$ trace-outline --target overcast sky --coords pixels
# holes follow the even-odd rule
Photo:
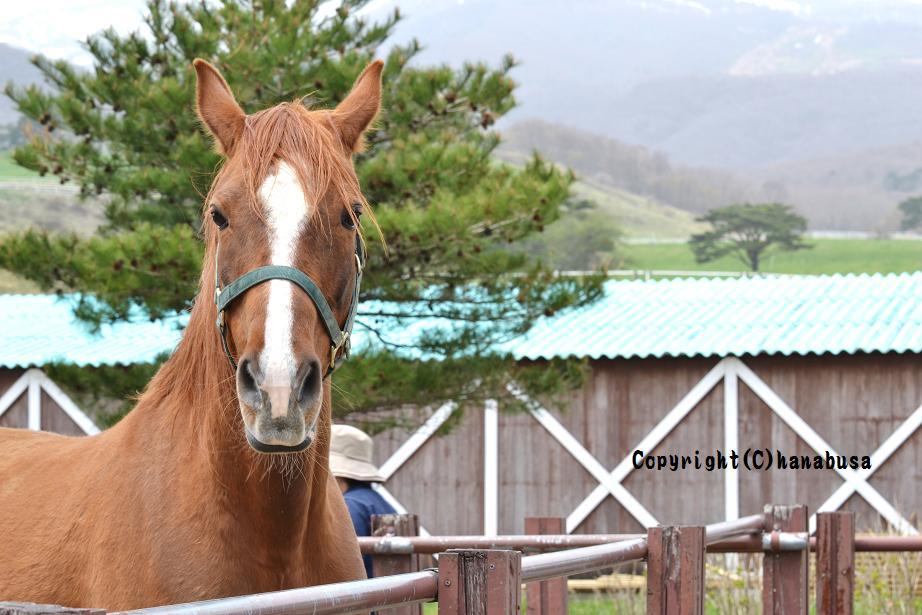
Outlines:
[[[34,51],[40,51],[53,58],[63,58],[77,64],[86,65],[90,63],[89,57],[79,45],[88,35],[110,26],[123,33],[143,27],[142,18],[146,4],[144,0],[3,0],[0,9],[0,42]],[[733,0],[724,1],[760,6],[804,17],[811,15],[815,6],[864,5],[871,9],[879,0]],[[373,0],[365,10],[375,12],[397,4],[408,14],[425,12],[439,3],[456,3],[463,4],[464,0]],[[710,11],[698,0],[660,0],[670,3]],[[921,4],[922,0],[887,0],[887,4]],[[568,6],[561,0],[561,7]]]
[[[123,34],[143,27],[143,16],[146,5],[146,0],[3,0],[0,4],[0,42],[32,51],[40,51],[49,57],[66,59],[77,64],[86,65],[90,63],[90,57],[79,45],[89,35],[111,26]],[[397,3],[392,0],[372,0],[368,8],[374,11],[378,5],[392,5]],[[421,0],[410,0],[410,4],[418,4]],[[408,2],[400,2],[401,7]],[[453,3],[458,0],[445,0]]]

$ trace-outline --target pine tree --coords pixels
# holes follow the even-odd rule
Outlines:
[[[713,209],[696,219],[711,225],[711,230],[690,236],[688,243],[698,263],[706,263],[730,254],[734,255],[753,272],[759,272],[762,257],[768,249],[774,247],[780,250],[791,251],[812,248],[804,240],[807,223],[806,219],[795,212],[790,206],[778,203],[765,203],[755,204],[743,203]]]
[[[21,112],[44,129],[14,153],[17,164],[77,185],[82,196],[100,196],[105,202],[106,224],[90,239],[31,230],[0,241],[0,265],[39,283],[43,289],[82,293],[75,313],[94,325],[126,318],[139,309],[153,319],[190,307],[204,251],[199,239],[202,199],[220,162],[194,115],[194,57],[206,58],[221,69],[247,113],[306,95],[305,104],[332,108],[347,94],[354,79],[384,44],[400,17],[398,10],[377,23],[357,14],[363,0],[346,0],[330,16],[321,16],[317,0],[222,0],[216,4],[149,1],[145,32],[122,36],[108,29],[85,41],[95,63],[90,72],[38,56],[34,61],[51,87],[6,90]],[[528,330],[536,318],[594,299],[600,292],[599,280],[562,279],[511,247],[557,218],[573,177],[536,156],[521,168],[500,164],[491,156],[500,138],[490,127],[514,106],[513,58],[503,58],[498,68],[471,62],[457,69],[448,66],[420,67],[414,61],[422,47],[417,41],[391,47],[385,58],[383,114],[368,139],[368,150],[356,158],[356,169],[385,241],[368,228],[369,263],[362,289],[363,309],[357,327],[366,326],[378,342],[355,355],[336,376],[337,410],[347,411],[505,396],[504,384],[513,379],[536,393],[553,394],[580,380],[581,368],[568,361],[524,366],[494,351],[503,342]],[[388,334],[421,316],[441,324],[410,340]],[[78,389],[99,390],[93,375],[84,372],[72,382]],[[117,395],[144,385],[129,378],[107,378],[119,384]]]

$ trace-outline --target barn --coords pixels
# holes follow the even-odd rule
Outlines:
[[[122,365],[151,362],[161,353],[173,349],[180,338],[182,319],[174,319],[155,322],[139,317],[134,321],[102,326],[97,332],[75,319],[72,309],[77,297],[33,294],[0,294],[0,422],[0,426],[47,430],[70,435],[92,435],[99,432],[97,425],[66,393],[43,372],[42,368],[54,363],[65,363],[90,369],[104,365]]]
[[[565,516],[568,531],[595,533],[631,532],[659,523],[698,524],[760,512],[764,503],[805,502],[812,511],[854,509],[862,529],[888,528],[917,534],[922,493],[922,272],[896,275],[775,276],[717,279],[609,280],[602,301],[543,320],[509,348],[520,361],[545,361],[555,357],[583,357],[590,364],[586,385],[559,408],[508,385],[511,393],[528,402],[529,412],[510,413],[493,401],[480,411],[463,410],[448,400],[441,406],[413,411],[416,429],[393,428],[376,436],[376,456],[387,479],[381,490],[399,508],[417,513],[424,528],[434,534],[522,533],[524,516]],[[103,361],[141,362],[175,346],[179,333],[175,322],[133,322],[90,333],[72,320],[66,301],[44,296],[19,296],[0,299],[4,328],[0,350],[0,424],[54,428],[32,414],[33,390],[45,361],[56,360],[91,366]],[[439,430],[457,411],[464,414],[446,435]],[[53,394],[47,405],[71,416]]]

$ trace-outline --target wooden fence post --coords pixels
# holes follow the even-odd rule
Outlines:
[[[818,615],[851,615],[853,611],[855,548],[855,534],[854,513],[850,512],[817,513],[816,548],[816,602]]]
[[[768,615],[807,615],[809,608],[809,549],[798,551],[765,551],[763,561],[763,614]],[[765,529],[766,533],[783,532],[792,532],[807,533],[809,518],[806,505],[782,506],[765,505]]]
[[[521,553],[510,550],[467,550],[457,549],[439,554],[439,588],[438,599],[439,615],[519,615],[521,584]]]
[[[526,587],[527,605],[526,612],[530,615],[554,615],[567,613],[568,588],[566,578],[562,577],[534,583],[529,583]],[[566,520],[562,517],[525,517],[525,535],[566,534]]]
[[[648,528],[647,605],[647,615],[703,615],[705,591],[705,555],[706,547],[705,528],[700,526],[659,527]]]
[[[414,514],[385,514],[383,515],[372,515],[371,522],[372,536],[419,536],[418,516]],[[384,554],[372,556],[373,575],[379,577],[419,571],[419,554]],[[422,615],[423,609],[422,605],[417,604],[392,609],[387,611],[391,615]]]

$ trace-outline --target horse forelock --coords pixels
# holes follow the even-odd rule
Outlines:
[[[265,215],[265,203],[260,197],[260,189],[281,162],[287,163],[294,172],[308,201],[319,205],[328,199],[338,203],[364,202],[352,165],[350,155],[345,151],[328,110],[311,111],[298,101],[277,105],[246,117],[242,136],[221,172],[241,173],[248,200],[256,215],[262,219]],[[221,174],[211,188],[218,185]]]

